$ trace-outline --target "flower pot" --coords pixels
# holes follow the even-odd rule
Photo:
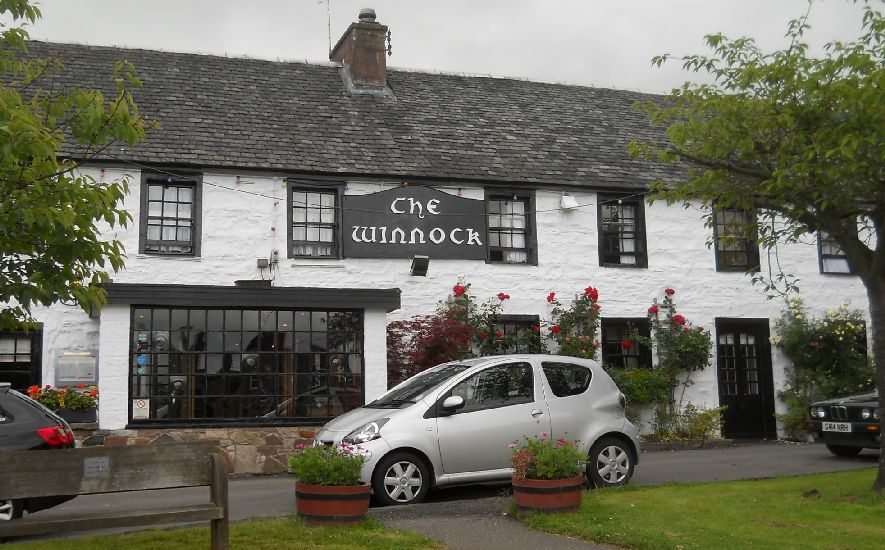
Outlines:
[[[512,478],[513,492],[517,510],[521,512],[536,512],[547,513],[576,511],[580,508],[584,479],[583,475],[579,475],[572,478],[555,480],[520,479]]]
[[[310,485],[296,481],[295,486],[297,515],[309,525],[345,525],[359,523],[364,519],[368,510],[371,489],[371,485],[339,486]]]
[[[91,408],[81,409],[59,408],[54,412],[68,423],[92,423],[96,422],[97,414],[97,409],[94,407]]]

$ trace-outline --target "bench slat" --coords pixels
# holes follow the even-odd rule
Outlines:
[[[42,518],[37,515],[0,523],[0,536],[25,536],[70,531],[76,531],[179,523],[198,522],[223,519],[225,515],[225,509],[221,506],[209,504],[195,504],[167,508],[161,511],[153,510],[142,510],[111,512],[96,514],[69,516],[57,518]]]
[[[58,495],[80,495],[209,485],[211,481],[210,457],[214,444],[201,443],[176,443],[136,446],[103,446],[73,449],[0,453],[0,498],[27,498]]]

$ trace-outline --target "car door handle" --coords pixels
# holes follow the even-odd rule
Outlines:
[[[535,410],[532,410],[531,414],[534,418],[538,418],[540,417],[544,414],[542,410],[538,409],[533,409]]]

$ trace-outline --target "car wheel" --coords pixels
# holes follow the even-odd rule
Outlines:
[[[612,437],[604,437],[596,442],[590,450],[587,468],[587,476],[592,485],[597,488],[606,487],[615,487],[625,485],[633,475],[634,463],[632,452],[623,441]]]
[[[372,483],[374,494],[377,501],[384,505],[393,505],[415,503],[422,501],[430,489],[430,478],[429,471],[423,460],[410,453],[395,453],[381,460],[374,473]]]
[[[22,514],[22,503],[18,500],[0,500],[0,521],[6,521],[21,518]]]
[[[827,449],[832,453],[837,456],[844,457],[855,457],[863,450],[859,447],[846,446],[834,445],[826,445]]]

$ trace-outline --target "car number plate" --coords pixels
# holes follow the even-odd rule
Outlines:
[[[824,422],[822,426],[822,431],[835,432],[840,432],[851,433],[851,423],[833,422]]]

